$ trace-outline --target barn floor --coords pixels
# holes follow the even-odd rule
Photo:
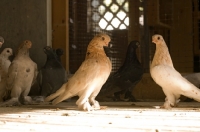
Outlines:
[[[116,131],[114,132],[123,131],[128,131],[141,132],[146,131],[151,132],[180,131],[182,132],[187,131],[200,131],[200,103],[196,102],[180,102],[178,107],[170,110],[161,109],[157,106],[163,105],[163,102],[100,102],[102,109],[88,112],[80,111],[76,107],[75,102],[63,102],[55,106],[48,104],[33,105],[13,107],[0,107],[0,131],[6,132],[13,131],[15,132],[20,131],[26,132],[27,131],[39,131],[43,132],[68,131],[95,131]]]

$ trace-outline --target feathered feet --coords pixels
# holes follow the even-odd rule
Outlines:
[[[161,105],[161,108],[170,109],[173,107],[176,107],[178,103],[179,101],[180,103],[180,99],[174,101],[170,100],[166,97],[165,99],[165,103],[164,103],[162,107]]]
[[[114,95],[113,100],[115,101],[119,101],[132,102],[136,102],[137,101],[129,90],[121,90],[123,91],[115,92]]]
[[[33,104],[32,99],[32,98],[28,96],[23,96],[25,97],[16,98],[12,98],[6,101],[1,103],[0,106],[1,107],[5,107],[16,106],[25,105],[29,105]]]
[[[83,101],[80,97],[77,101],[76,104],[78,105],[78,109],[81,110],[87,111],[91,111],[100,109],[100,105],[98,101],[96,101],[94,97],[90,97],[92,98],[89,98],[89,100],[87,99],[83,99]]]

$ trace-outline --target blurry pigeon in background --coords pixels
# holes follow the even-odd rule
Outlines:
[[[193,74],[189,74],[182,76],[185,78],[197,87],[200,88],[200,73],[191,73]]]
[[[52,103],[54,105],[74,96],[79,96],[79,98],[76,103],[77,104],[79,109],[88,111],[96,109],[100,109],[100,107],[99,103],[95,99],[99,92],[102,86],[106,81],[108,77],[110,74],[112,67],[111,61],[109,59],[105,54],[103,46],[108,46],[109,42],[110,42],[110,38],[108,35],[104,34],[98,34],[91,40],[87,48],[86,56],[84,60],[79,68],[75,73],[68,81],[67,83],[63,84],[61,88],[53,94],[49,96],[45,99],[45,101],[49,101],[53,100]]]
[[[57,54],[57,58],[61,63],[61,57],[64,53],[63,49],[59,48],[55,50],[56,56]]]
[[[0,37],[0,48],[1,48],[4,42],[4,39],[1,35]]]
[[[4,94],[5,96],[6,86],[6,79],[8,71],[9,65],[10,67],[11,61],[9,59],[10,56],[13,55],[13,52],[11,48],[6,48],[1,52],[0,57],[0,102],[4,101],[3,100]]]
[[[137,57],[136,53],[136,49],[140,46],[140,43],[137,41],[131,41],[128,46],[125,60],[123,64],[119,69],[117,69],[119,70],[111,75],[103,86],[101,91],[100,93],[100,97],[101,95],[105,95],[109,98],[113,98],[115,102],[116,101],[136,101],[132,94],[133,89],[137,83],[141,80],[143,73],[143,68]],[[107,50],[108,52],[108,49]]]
[[[183,95],[185,96],[193,99],[200,102],[200,89],[191,83],[186,79],[177,71],[176,70],[173,65],[170,54],[169,53],[168,48],[162,36],[160,35],[153,35],[152,38],[152,42],[156,44],[156,49],[153,60],[150,67],[150,72],[151,76],[156,83],[160,86],[161,86],[163,91],[166,96],[164,105],[163,106],[164,108],[169,109],[174,106],[176,106],[179,101],[180,96]]]
[[[51,47],[47,46],[43,48],[45,55],[46,53],[47,59],[45,64],[40,70],[35,83],[32,87],[30,92],[29,95],[33,96],[43,96],[38,98],[36,97],[34,97],[34,100],[41,102],[44,101],[44,98],[49,95],[55,93],[66,81],[67,83],[67,74],[65,69],[62,65],[56,53]],[[60,53],[59,55],[61,55]]]
[[[182,76],[185,78],[194,85],[199,88],[200,88],[200,73],[191,73],[193,74],[189,74]],[[188,101],[193,101],[193,99],[188,98],[185,100],[183,101],[190,102]]]
[[[37,64],[34,62],[33,62],[29,56],[29,49],[31,48],[32,44],[32,42],[28,40],[26,40],[22,42],[18,48],[17,54],[16,55],[11,63],[10,67],[9,67],[7,76],[6,85],[6,98],[7,100],[0,105],[1,106],[8,106],[24,104],[31,104],[32,102],[31,97],[27,96],[30,90],[31,86],[35,80],[38,72],[37,69]]]

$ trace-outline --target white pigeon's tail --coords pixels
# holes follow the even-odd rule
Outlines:
[[[183,91],[182,95],[183,95],[190,98],[195,100],[199,102],[200,102],[200,89],[195,86],[196,85],[190,84],[190,88],[188,88],[188,89]]]

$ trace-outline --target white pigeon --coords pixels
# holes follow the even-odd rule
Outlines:
[[[152,42],[156,44],[156,49],[155,53],[150,69],[150,73],[153,79],[158,85],[162,87],[163,91],[166,96],[164,105],[163,106],[164,108],[169,109],[174,106],[176,106],[179,101],[180,96],[183,95],[187,97],[191,98],[199,102],[200,102],[200,89],[199,89],[182,76],[173,66],[173,65],[167,46],[162,36],[160,35],[153,35],[152,38]]]
[[[10,99],[2,103],[0,106],[8,106],[24,104],[28,104],[32,103],[31,97],[28,96],[31,86],[36,78],[37,74],[37,64],[31,60],[31,59],[29,56],[29,49],[30,49],[32,45],[31,41],[27,40],[26,40],[22,42],[18,49],[17,53],[10,66],[8,70],[8,72],[6,80],[6,90],[7,96],[10,96]],[[9,93],[10,91],[10,95]]]
[[[10,67],[11,61],[10,62],[9,58],[13,53],[12,49],[10,48],[6,48],[1,52],[0,57],[0,102],[4,101],[3,100],[3,98],[6,90],[5,86],[6,88],[6,78],[8,71],[9,65]]]

